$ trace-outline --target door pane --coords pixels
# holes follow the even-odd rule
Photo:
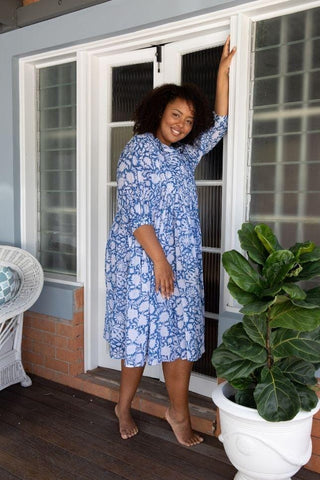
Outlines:
[[[201,206],[199,214],[200,214],[200,218],[202,235],[202,243],[204,247],[220,248],[221,244],[221,214],[222,190],[221,186],[198,186],[198,199]]]
[[[217,376],[215,370],[211,363],[212,349],[212,345],[216,345],[217,343],[218,323],[218,319],[209,318],[205,318],[205,352],[201,358],[201,359],[196,362],[193,367],[193,371],[209,376],[213,377]]]
[[[219,312],[219,303],[220,281],[220,265],[221,255],[219,254],[208,252],[203,252],[203,262],[204,276],[205,298],[205,311],[208,312],[218,314]]]
[[[124,125],[116,122],[129,121],[133,118],[133,114],[138,104],[141,100],[153,87],[153,62],[141,63],[121,66],[112,68],[112,90],[111,94],[112,102],[112,125],[109,125],[110,137],[107,188],[107,201],[108,209],[107,213],[108,223],[108,228],[110,228],[116,213],[117,202],[116,174],[119,157],[123,149],[133,134],[133,125]]]
[[[153,88],[153,62],[148,62],[146,63],[127,65],[112,68],[112,122],[125,121],[131,120],[136,107],[146,93]]]
[[[182,58],[182,74],[181,79],[183,83],[189,82],[198,85],[208,98],[213,111],[214,108],[216,76],[223,47],[219,47],[211,48],[186,54]],[[203,157],[196,171],[196,179],[207,179],[216,180],[222,178],[222,142],[215,149]]]
[[[223,173],[223,142],[221,141],[213,150],[203,157],[196,170],[196,180],[208,180],[208,185],[198,187],[199,210],[204,247],[215,248],[220,248],[221,242],[222,177]],[[223,46],[220,46],[186,54],[182,58],[182,82],[189,82],[197,84],[207,96],[214,110],[216,76]],[[205,289],[205,311],[217,315],[219,311],[220,271],[220,254],[208,252],[203,252],[204,285]],[[205,352],[201,359],[193,365],[193,370],[202,374],[214,376],[215,372],[211,364],[211,355],[213,350],[217,345],[218,320],[210,316],[205,319]],[[210,181],[221,181],[221,185],[210,185]]]
[[[123,149],[128,141],[129,141],[133,134],[133,127],[125,127],[119,126],[121,127],[112,127],[111,130],[111,181],[116,181],[116,173],[119,157]]]

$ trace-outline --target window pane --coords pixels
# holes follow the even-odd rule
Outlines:
[[[270,79],[260,79],[255,82],[254,97],[254,106],[261,106],[272,105],[278,103],[278,93],[279,83],[277,78],[272,78]]]
[[[303,43],[296,43],[288,46],[287,53],[287,72],[295,72],[303,70],[304,54],[304,50],[305,44]]]
[[[255,64],[255,77],[262,77],[267,76],[274,75],[279,73],[279,50],[276,46],[275,48],[271,48],[260,50],[256,53]]]
[[[312,41],[312,68],[319,68],[320,66],[320,39],[319,39]]]
[[[132,120],[133,114],[136,107],[147,92],[153,88],[153,62],[121,66],[112,68],[112,122]]]
[[[280,42],[280,18],[274,18],[274,19],[263,21],[257,22],[256,27],[256,47],[259,48],[268,47],[274,45],[278,45]]]
[[[320,173],[320,110],[319,106],[320,90],[320,69],[319,38],[320,28],[315,19],[320,19],[320,8],[318,8],[274,19],[257,22],[255,42],[252,54],[252,60],[255,65],[255,76],[252,87],[253,91],[252,122],[250,158],[251,171],[250,180],[250,220],[257,222],[264,222],[272,225],[284,246],[309,239],[318,243],[320,239],[319,232],[320,214],[318,206],[320,199],[320,184],[318,180]],[[316,236],[310,237],[312,233]]]
[[[305,24],[306,20],[306,12],[298,12],[300,13],[292,14],[282,18],[285,23],[285,28],[287,31],[287,41],[292,42],[306,39],[305,38],[306,26]]]
[[[287,76],[285,82],[285,88],[284,97],[283,101],[286,103],[299,101],[302,99],[302,95],[303,79],[304,75],[298,74],[300,75],[295,75]]]
[[[39,235],[38,254],[43,267],[46,272],[72,275],[76,275],[76,66],[75,62],[39,69],[38,87],[39,123],[39,153],[38,174],[39,200],[38,204],[39,222]]]

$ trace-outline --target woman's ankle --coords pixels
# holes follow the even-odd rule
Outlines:
[[[175,407],[176,406],[170,405],[167,410],[168,414],[169,414],[170,418],[176,422],[180,423],[181,422],[185,422],[186,420],[190,420],[190,416],[189,409],[187,408],[183,408],[183,409]]]

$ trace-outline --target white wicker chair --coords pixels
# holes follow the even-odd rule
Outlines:
[[[0,305],[0,390],[1,390],[12,384],[20,382],[22,386],[26,387],[32,384],[30,377],[26,374],[21,361],[21,349],[23,318],[23,314],[33,305],[40,295],[43,285],[43,271],[39,262],[29,253],[19,248],[0,245],[0,265],[9,267],[18,272],[21,283],[20,287],[16,295],[6,303]]]

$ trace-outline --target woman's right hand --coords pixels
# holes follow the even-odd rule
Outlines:
[[[162,296],[162,297],[167,299],[171,297],[174,291],[174,276],[172,268],[166,258],[155,262],[154,263],[155,287],[157,293],[159,290]]]

